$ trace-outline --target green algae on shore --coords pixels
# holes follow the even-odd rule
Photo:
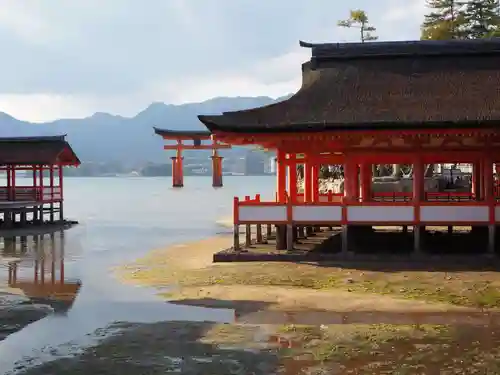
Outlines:
[[[60,359],[23,371],[24,375],[50,375],[98,373],[104,375],[119,373],[123,375],[158,374],[265,374],[280,373],[309,374],[351,373],[371,375],[384,374],[415,374],[500,373],[500,332],[491,331],[487,328],[474,328],[442,326],[355,325],[335,326],[258,326],[179,322],[165,322],[152,324],[121,324],[122,332],[105,340],[98,345],[73,358]]]

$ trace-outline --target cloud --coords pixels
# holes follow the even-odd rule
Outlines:
[[[69,2],[64,0],[3,0],[0,9],[0,45],[2,49],[0,64],[0,109],[23,118],[35,119],[71,113],[78,116],[85,111],[114,111],[122,113],[152,101],[174,102],[200,100],[223,95],[273,95],[279,91],[295,88],[300,80],[300,65],[307,57],[308,50],[298,49],[298,39],[313,41],[351,41],[357,38],[357,31],[336,27],[337,20],[348,16],[349,8],[358,8],[366,10],[381,40],[417,38],[425,0],[353,0],[348,3],[329,0],[304,1],[300,0],[275,0],[271,1],[231,0],[206,1],[202,0],[90,0]],[[31,103],[29,111],[19,111],[20,103]]]

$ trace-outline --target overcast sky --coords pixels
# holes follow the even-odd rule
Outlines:
[[[300,64],[308,58],[311,51],[297,47],[299,39],[315,42],[336,41],[355,41],[358,36],[356,30],[339,29],[336,25],[338,19],[346,18],[350,8],[365,9],[381,40],[418,39],[420,23],[425,12],[424,0],[134,0],[0,0],[0,110],[24,120],[42,121],[65,117],[84,117],[99,111],[131,116],[155,101],[177,104],[204,100],[218,96],[251,96],[266,95],[274,97],[296,91],[300,83]]]

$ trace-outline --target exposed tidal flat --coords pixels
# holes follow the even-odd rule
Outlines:
[[[302,374],[386,374],[499,373],[498,352],[500,345],[497,316],[499,279],[495,272],[462,271],[446,272],[396,270],[392,272],[319,264],[269,263],[212,263],[212,254],[231,245],[232,237],[224,224],[231,224],[231,219],[220,219],[231,210],[231,184],[227,196],[218,196],[210,188],[210,181],[201,179],[193,192],[187,184],[182,192],[168,190],[168,181],[160,181],[154,186],[139,179],[126,179],[112,188],[86,186],[86,193],[100,189],[101,195],[72,209],[82,226],[67,232],[67,261],[74,266],[66,272],[82,279],[82,287],[72,307],[65,316],[41,320],[10,336],[0,344],[0,355],[14,355],[21,345],[34,347],[18,358],[7,370],[11,373],[35,375],[84,374],[271,374],[275,373]],[[75,238],[83,249],[79,257],[73,257]],[[245,193],[239,195],[252,194],[251,188],[244,186]],[[11,351],[2,349],[5,342]],[[41,361],[39,352],[47,355]]]

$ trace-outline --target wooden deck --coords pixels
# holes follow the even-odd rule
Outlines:
[[[39,207],[41,206],[45,203],[41,201],[0,201],[0,212],[2,211],[16,209],[20,209],[32,207]]]

